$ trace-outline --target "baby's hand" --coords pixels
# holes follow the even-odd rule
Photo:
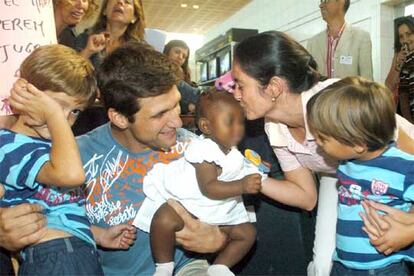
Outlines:
[[[14,83],[9,100],[11,105],[16,111],[16,113],[28,115],[27,116],[25,123],[31,126],[41,126],[47,123],[48,119],[57,114],[57,112],[63,112],[61,106],[52,98],[44,92],[39,90],[35,87],[23,79],[19,79]]]
[[[243,193],[254,194],[256,194],[260,192],[261,188],[261,175],[259,174],[252,174],[247,176],[246,176],[242,179],[242,183]]]

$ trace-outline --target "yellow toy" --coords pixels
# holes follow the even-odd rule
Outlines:
[[[254,151],[250,149],[246,149],[244,153],[246,160],[257,167],[258,167],[259,171],[266,174],[270,172],[270,169],[265,165],[263,163],[259,154]]]

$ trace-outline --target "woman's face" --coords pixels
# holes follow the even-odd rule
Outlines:
[[[257,81],[253,78],[249,76],[245,73],[237,62],[234,62],[232,72],[232,74],[236,84],[236,87],[234,91],[234,96],[240,103],[245,112],[246,118],[252,120],[264,117],[268,112],[272,109],[273,105],[271,97],[265,92],[265,88]]]
[[[182,66],[185,62],[187,58],[189,53],[188,49],[180,47],[172,47],[168,53],[168,58],[175,62],[180,66]]]
[[[137,20],[136,15],[135,17],[134,2],[133,0],[109,0],[107,3],[105,13],[106,11],[106,16],[108,20],[108,22],[113,23],[117,22],[118,23],[122,23],[127,25]]]
[[[398,28],[399,40],[401,44],[402,45],[407,44],[409,48],[410,51],[414,50],[414,34],[406,24],[403,24]]]
[[[61,18],[65,25],[72,26],[77,25],[82,19],[86,13],[89,7],[89,1],[87,0],[69,0],[65,1],[63,0],[58,2],[56,6],[55,11]]]

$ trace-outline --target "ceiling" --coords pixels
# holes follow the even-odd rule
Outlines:
[[[145,19],[147,27],[161,29],[169,32],[202,34],[207,32],[211,27],[224,21],[252,0],[142,0],[144,11]],[[194,9],[192,5],[198,5],[199,9]],[[187,4],[186,8],[181,7],[181,4]]]

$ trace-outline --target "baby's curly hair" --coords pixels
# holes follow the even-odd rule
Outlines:
[[[234,95],[224,91],[219,91],[215,88],[212,88],[201,94],[196,106],[195,122],[198,125],[200,118],[205,118],[210,119],[217,112],[217,108],[219,104],[226,104],[235,106],[240,109],[241,107],[237,100],[232,96]]]

